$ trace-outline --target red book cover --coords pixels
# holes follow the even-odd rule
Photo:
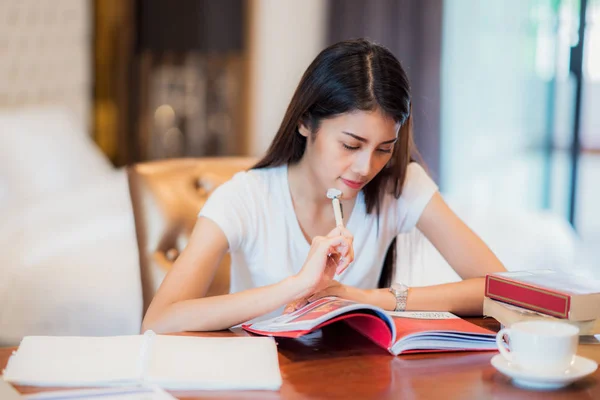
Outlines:
[[[242,328],[255,334],[280,337],[297,338],[327,325],[338,322],[347,324],[350,328],[354,329],[394,355],[421,352],[468,351],[483,351],[496,350],[495,333],[464,320],[450,313],[444,312],[412,312],[390,313],[378,307],[332,297],[327,297],[318,300],[292,313],[279,316],[265,321],[243,324]]]
[[[485,296],[490,298],[524,308],[560,318],[579,321],[584,320],[591,320],[600,317],[600,282],[558,271],[548,270],[534,270],[532,271],[519,271],[488,274],[486,278]]]

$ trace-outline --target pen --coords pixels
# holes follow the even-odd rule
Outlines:
[[[343,193],[339,190],[334,188],[330,188],[327,192],[327,197],[332,200],[332,204],[336,223],[336,226],[343,227],[343,217],[341,204],[339,200]]]

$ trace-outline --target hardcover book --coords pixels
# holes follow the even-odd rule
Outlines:
[[[585,278],[559,271],[549,270],[533,270],[531,271],[519,271],[488,274],[486,278],[485,296],[493,299],[556,317],[576,321],[583,321],[596,319],[600,317],[600,281]]]
[[[535,320],[550,321],[559,321],[568,323],[579,328],[579,336],[595,334],[595,326],[598,320],[580,321],[574,321],[558,318],[531,310],[505,303],[486,297],[484,298],[483,315],[491,317],[498,321],[503,327],[510,328],[512,324],[519,322]]]

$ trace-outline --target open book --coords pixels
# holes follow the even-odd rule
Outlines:
[[[261,335],[296,338],[335,322],[342,321],[394,355],[419,352],[466,351],[481,351],[496,350],[495,333],[471,323],[447,312],[397,312],[389,313],[378,307],[332,297],[325,297],[289,314],[282,315],[271,319],[242,325],[243,329]]]
[[[171,390],[278,390],[282,383],[275,341],[271,338],[243,337],[202,337],[157,335],[150,330],[143,335],[100,337],[68,337],[28,336],[23,339],[18,349],[10,358],[2,378],[12,384],[35,386],[72,387],[147,385],[154,385]]]

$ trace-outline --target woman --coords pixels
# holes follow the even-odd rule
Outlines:
[[[274,311],[287,304],[286,312],[324,295],[334,295],[380,306],[388,310],[444,310],[463,315],[481,314],[485,273],[505,270],[502,264],[486,246],[446,205],[432,180],[410,156],[417,153],[412,140],[410,88],[406,74],[397,59],[385,48],[365,40],[354,40],[337,43],[322,51],[307,69],[297,88],[274,140],[264,158],[252,169],[238,174],[215,191],[202,209],[189,243],[163,281],[144,318],[143,330],[150,329],[159,332],[220,330]],[[386,251],[397,234],[412,230],[415,226],[427,237],[462,278],[462,282],[410,289],[400,283],[378,289],[378,281],[388,286],[392,279],[393,268],[382,269]],[[204,297],[222,257],[231,251],[231,294],[208,298]],[[344,225],[336,227],[330,200],[325,196],[329,187],[341,190]]]

